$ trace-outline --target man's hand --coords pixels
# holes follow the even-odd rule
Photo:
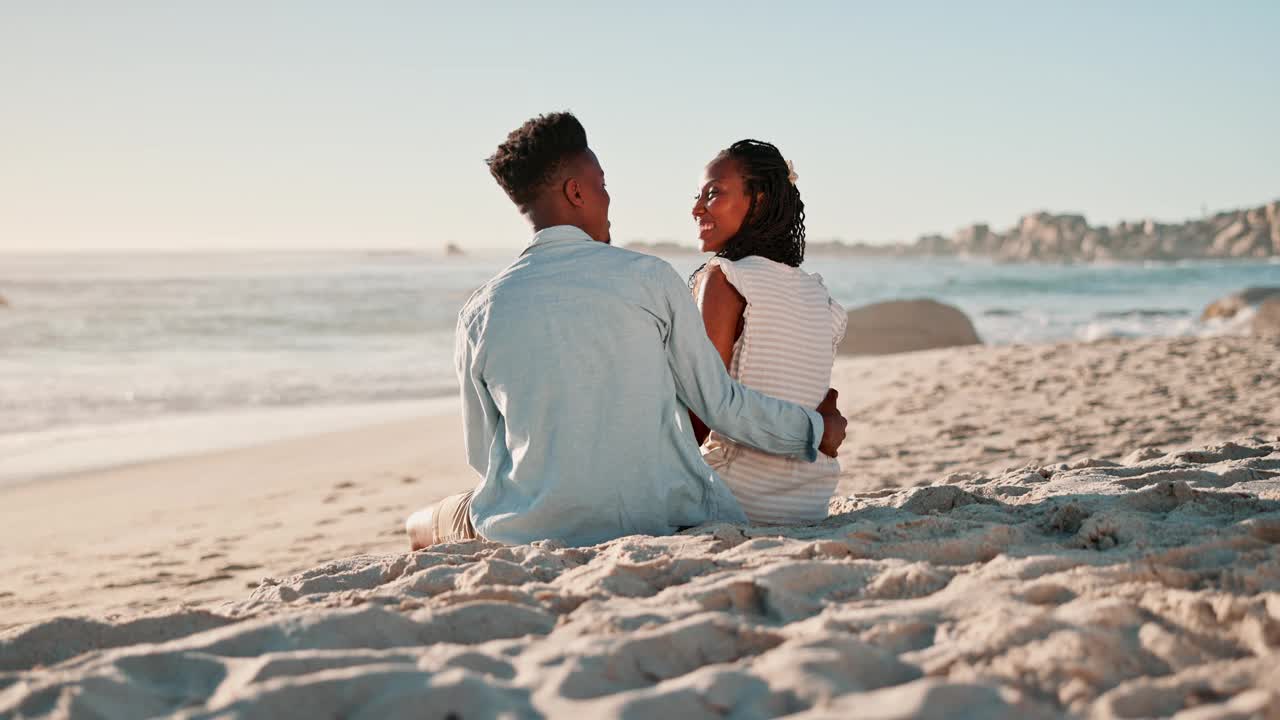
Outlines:
[[[823,435],[818,449],[824,454],[831,457],[837,457],[838,449],[846,437],[847,420],[840,412],[835,404],[839,393],[831,387],[823,400],[816,409],[824,421]]]

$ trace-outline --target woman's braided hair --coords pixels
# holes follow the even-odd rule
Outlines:
[[[790,180],[791,168],[776,147],[770,143],[744,138],[718,154],[713,162],[728,157],[737,160],[744,182],[744,189],[749,199],[749,205],[740,230],[714,255],[733,261],[755,255],[794,267],[803,263],[805,248],[804,204],[797,188]],[[690,277],[690,284],[705,267],[705,263]]]

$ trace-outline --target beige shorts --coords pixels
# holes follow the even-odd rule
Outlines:
[[[474,491],[467,492],[446,497],[437,504],[433,517],[435,537],[435,543],[456,542],[475,539],[479,537],[470,519],[470,508]]]

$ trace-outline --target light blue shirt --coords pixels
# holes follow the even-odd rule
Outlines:
[[[460,310],[456,339],[455,362],[461,388],[465,442],[469,463],[483,478],[471,501],[471,521],[483,537],[512,545],[550,538],[578,547],[632,534],[666,534],[710,521],[748,522],[731,491],[703,460],[691,431],[687,408],[728,438],[776,454],[815,459],[823,430],[822,417],[813,410],[762,395],[733,381],[710,341],[686,283],[668,263],[657,258],[596,242],[576,226],[558,226],[541,230],[518,259],[477,291]]]

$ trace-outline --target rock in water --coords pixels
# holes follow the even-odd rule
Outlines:
[[[1250,287],[1241,292],[1218,299],[1205,308],[1201,316],[1202,321],[1217,318],[1229,319],[1247,307],[1261,303],[1273,297],[1280,298],[1280,287]]]
[[[957,308],[927,299],[916,299],[876,303],[849,311],[847,332],[838,349],[840,355],[874,355],[978,344],[982,343],[970,319]]]

